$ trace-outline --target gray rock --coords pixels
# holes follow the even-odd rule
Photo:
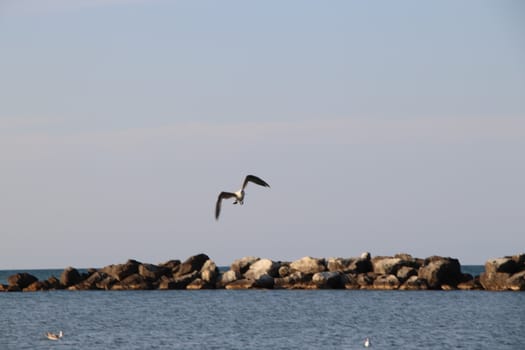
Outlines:
[[[296,271],[300,272],[304,274],[314,274],[320,272],[326,271],[325,261],[324,259],[320,259],[309,257],[304,257],[295,261],[290,264],[290,268],[292,271]]]

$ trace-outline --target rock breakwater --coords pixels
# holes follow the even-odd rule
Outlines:
[[[123,290],[218,289],[357,289],[384,290],[458,290],[525,291],[525,254],[487,260],[484,272],[479,276],[462,273],[458,259],[448,257],[434,256],[425,259],[415,258],[408,254],[399,254],[392,256],[377,256],[372,258],[369,253],[363,253],[360,257],[348,258],[322,258],[304,257],[295,261],[285,262],[255,257],[245,257],[234,261],[226,271],[220,271],[215,262],[205,254],[194,255],[183,261],[171,260],[157,265],[130,260],[122,264],[111,265],[98,269],[90,269],[83,273],[72,267],[67,267],[58,278],[53,276],[45,280],[40,280],[27,273],[19,273],[9,277],[7,285],[0,284],[0,291],[90,290]]]

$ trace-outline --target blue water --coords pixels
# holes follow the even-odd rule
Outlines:
[[[64,291],[25,293],[0,293],[0,349],[260,349],[361,349],[365,337],[371,337],[374,349],[525,349],[525,293],[515,292],[453,291],[421,291],[281,290],[262,291],[258,290],[232,291],[224,290],[174,291],[88,291],[76,292]],[[65,337],[55,343],[44,338],[44,332],[64,330]]]

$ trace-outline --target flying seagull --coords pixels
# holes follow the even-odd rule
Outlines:
[[[221,208],[222,199],[235,198],[234,204],[241,204],[242,206],[245,194],[244,190],[249,182],[251,182],[264,187],[270,187],[268,183],[256,176],[252,175],[247,175],[244,180],[241,189],[236,192],[221,192],[218,197],[216,204],[215,215],[216,220],[218,220]]]
[[[48,332],[45,334],[48,339],[51,340],[58,340],[62,338],[63,336],[63,332],[61,331],[57,334],[50,332]]]

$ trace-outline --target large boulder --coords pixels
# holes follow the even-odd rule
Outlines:
[[[27,287],[38,280],[36,277],[28,273],[23,272],[25,273],[18,273],[14,275],[9,276],[7,281],[8,283],[8,288],[13,286],[13,290],[17,288],[21,290]]]
[[[373,288],[375,289],[388,290],[398,289],[400,285],[399,279],[396,276],[392,274],[387,274],[389,275],[380,275],[375,279],[373,283]]]
[[[104,272],[98,271],[93,273],[86,279],[75,285],[69,287],[68,290],[110,290],[114,284],[118,283],[118,280],[112,276],[111,276]]]
[[[236,273],[240,275],[244,275],[249,269],[251,265],[259,260],[260,260],[260,258],[252,256],[248,256],[236,260],[231,264],[230,269],[231,270],[235,271]]]
[[[344,288],[344,282],[342,277],[342,273],[337,271],[327,271],[315,273],[312,277],[312,282],[319,288],[324,289],[328,288],[333,289],[340,289]]]
[[[124,264],[110,265],[103,268],[99,271],[111,276],[116,280],[121,281],[131,275],[138,273],[138,268],[141,263],[135,260],[130,259]]]
[[[114,284],[111,288],[111,290],[145,290],[152,289],[152,284],[143,276],[137,273],[129,276],[124,279],[118,283]]]
[[[60,278],[60,283],[63,287],[67,287],[80,283],[82,279],[82,277],[78,271],[78,270],[72,267],[68,267],[61,273]]]
[[[428,289],[428,285],[426,280],[425,279],[417,278],[419,277],[415,275],[408,278],[406,282],[399,287],[400,290],[424,290]]]
[[[205,263],[210,258],[205,254],[199,254],[190,257],[180,265],[180,267],[176,273],[173,275],[176,277],[186,275],[190,273],[192,273],[196,271],[199,272]]]
[[[169,274],[171,274],[171,270],[167,267],[154,265],[152,264],[140,264],[138,267],[138,274],[149,280],[158,280],[161,276]]]
[[[507,288],[514,291],[525,291],[525,270],[514,274],[507,280],[506,285]]]
[[[200,272],[202,281],[210,285],[215,285],[217,278],[219,274],[219,270],[215,263],[210,259],[206,261],[202,267]]]
[[[418,274],[418,272],[414,268],[406,266],[403,266],[397,271],[396,276],[402,284],[412,276],[417,276]]]
[[[265,274],[261,275],[256,279],[254,284],[253,287],[256,288],[270,289],[274,288],[274,278],[268,274]]]
[[[346,273],[350,272],[352,263],[356,260],[355,259],[349,258],[329,258],[326,263],[327,269],[330,272],[341,272]]]
[[[240,279],[226,285],[225,288],[230,290],[245,289],[250,289],[254,287],[255,283],[255,281],[251,279]]]
[[[420,267],[418,273],[418,277],[426,280],[429,288],[432,289],[440,289],[442,285],[446,285],[455,287],[460,282],[462,277],[460,265],[457,259],[434,256],[429,258],[425,259],[424,266]]]
[[[504,258],[492,259],[488,260],[485,264],[485,271],[487,274],[496,273],[507,273],[512,274],[518,271],[518,266],[517,262],[510,257],[506,257]]]
[[[399,269],[403,266],[402,259],[398,258],[387,257],[383,257],[374,257],[372,260],[373,272],[382,275],[388,275],[390,274],[395,275]]]
[[[269,259],[261,259],[252,263],[249,268],[244,274],[244,278],[255,280],[257,280],[264,275],[268,275],[272,277],[276,277],[278,276],[280,264],[273,261]]]
[[[291,270],[300,272],[304,274],[314,274],[320,272],[326,271],[325,259],[320,259],[309,257],[307,256],[293,262],[290,265]]]
[[[229,270],[219,275],[216,282],[216,287],[219,288],[223,288],[230,283],[231,283],[237,280],[241,277],[239,273],[233,270]]]

